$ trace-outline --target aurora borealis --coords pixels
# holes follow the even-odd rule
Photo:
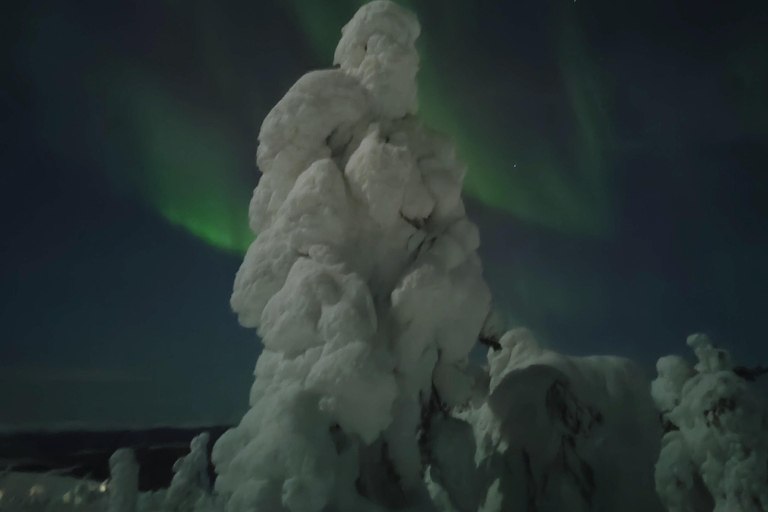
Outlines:
[[[161,16],[177,16],[191,25],[183,50],[150,25],[143,28],[155,47],[123,48],[118,40],[100,41],[100,50],[89,49],[71,12],[35,11],[27,28],[31,66],[51,65],[31,70],[38,88],[59,87],[61,78],[51,75],[56,66],[50,61],[67,59],[55,51],[77,54],[77,68],[63,71],[75,86],[87,89],[83,101],[92,117],[90,144],[101,146],[87,151],[100,154],[102,167],[118,188],[141,199],[172,224],[181,226],[202,240],[221,249],[242,253],[251,241],[244,214],[258,174],[237,158],[242,135],[226,123],[224,109],[253,109],[240,117],[255,124],[261,121],[255,114],[269,107],[259,100],[284,91],[274,88],[262,92],[256,69],[248,69],[231,35],[233,20],[213,3],[199,2],[187,13],[172,1],[155,6]],[[577,7],[564,3],[543,12],[545,28],[551,36],[554,53],[551,71],[563,81],[567,102],[557,114],[572,127],[562,142],[512,112],[506,117],[488,119],[477,113],[492,111],[497,107],[470,89],[471,84],[456,87],[463,79],[455,58],[479,60],[478,66],[491,68],[493,56],[475,42],[477,29],[464,28],[465,39],[457,40],[453,32],[474,15],[472,5],[455,1],[437,15],[430,3],[405,4],[416,10],[425,28],[421,37],[420,112],[427,123],[451,135],[468,167],[465,192],[485,204],[530,223],[552,229],[591,235],[606,234],[612,222],[605,147],[610,139],[607,99],[585,36],[579,25]],[[298,0],[290,3],[298,38],[292,43],[305,49],[308,67],[329,66],[341,27],[360,4],[360,0],[323,3]],[[43,112],[43,119],[58,140],[61,119],[76,112]],[[227,104],[228,95],[248,89],[246,105]],[[74,48],[49,51],[54,38],[73,42]],[[206,82],[177,85],[176,80],[195,77]],[[168,61],[180,59],[179,69],[167,68]],[[200,102],[216,106],[201,112]],[[96,39],[109,36],[96,32]]]
[[[330,65],[340,29],[360,4],[361,0],[230,0],[78,2],[32,0],[9,3],[0,36],[7,49],[0,100],[5,107],[2,206],[6,223],[1,254],[4,262],[0,295],[0,390],[12,398],[16,422],[87,420],[195,421],[229,414],[240,394],[222,400],[220,391],[248,384],[258,344],[251,333],[239,329],[227,305],[235,270],[254,235],[247,226],[247,204],[259,177],[254,160],[262,118],[303,73]],[[606,0],[561,0],[496,2],[409,0],[421,23],[420,116],[453,138],[468,169],[464,187],[469,217],[479,225],[485,277],[512,324],[532,327],[540,338],[572,353],[609,352],[636,357],[648,364],[694,330],[706,330],[740,357],[766,358],[768,295],[768,188],[765,177],[768,103],[768,8],[756,0],[702,5],[684,0],[617,3]],[[47,367],[59,381],[32,382]],[[106,397],[120,397],[128,409],[102,404]],[[77,405],[64,399],[75,389],[81,398]],[[92,384],[93,376],[109,376],[101,387]]]
[[[227,127],[209,123],[203,116],[197,117],[192,113],[181,114],[170,99],[151,89],[143,91],[136,86],[138,93],[132,105],[136,133],[141,136],[138,144],[142,151],[137,157],[144,165],[135,185],[160,214],[173,224],[181,226],[210,245],[227,250],[244,251],[254,236],[241,218],[249,200],[248,183],[229,172],[238,165],[226,135]]]

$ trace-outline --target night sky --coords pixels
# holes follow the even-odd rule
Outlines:
[[[227,0],[76,2],[5,2],[0,35],[3,46],[0,197],[3,225],[0,247],[0,429],[208,424],[235,422],[244,410],[260,344],[254,333],[239,327],[228,303],[234,275],[253,235],[247,229],[247,204],[258,177],[254,159],[261,120],[303,72],[329,66],[340,29],[361,3],[353,0]],[[416,11],[421,22],[420,113],[427,123],[451,135],[468,167],[465,190],[468,215],[480,227],[485,275],[511,326],[527,325],[548,345],[572,354],[608,353],[632,357],[650,371],[660,355],[686,352],[685,335],[702,330],[746,364],[768,364],[768,29],[768,4],[763,0],[704,1],[512,0],[507,2],[414,0],[401,3]]]

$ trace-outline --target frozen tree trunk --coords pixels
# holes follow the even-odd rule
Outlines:
[[[376,1],[363,6],[344,28],[335,56],[336,69],[311,72],[301,78],[267,116],[261,128],[257,162],[262,175],[250,206],[251,225],[257,235],[237,275],[231,302],[243,326],[257,328],[264,344],[250,398],[251,408],[237,427],[227,432],[214,446],[213,459],[218,474],[216,490],[227,497],[229,512],[257,510],[301,512],[379,510],[433,510],[423,475],[427,465],[440,465],[425,448],[423,417],[431,402],[458,405],[471,399],[472,379],[467,372],[467,354],[477,340],[491,305],[477,252],[479,232],[466,217],[460,194],[465,169],[446,140],[422,126],[415,116],[418,57],[414,44],[420,29],[414,16],[390,1]],[[454,424],[447,436],[467,431]],[[456,476],[446,470],[435,473],[450,479]]]
[[[139,467],[132,449],[123,448],[116,451],[110,458],[109,462],[110,468],[109,499],[108,512],[136,512],[138,497],[138,481]]]

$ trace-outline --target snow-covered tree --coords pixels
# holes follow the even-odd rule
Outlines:
[[[109,463],[111,475],[108,488],[109,494],[109,499],[108,512],[135,512],[137,508],[138,494],[138,480],[139,466],[132,449],[127,448],[123,448],[116,451],[110,458]]]
[[[652,384],[653,397],[665,423],[666,432],[656,468],[656,488],[669,512],[732,512],[760,512],[768,510],[768,408],[763,397],[749,382],[750,373],[741,368],[734,368],[729,352],[714,347],[705,335],[697,334],[689,337],[687,343],[693,349],[698,361],[694,368],[678,356],[663,357],[657,362],[658,377]]]
[[[208,433],[204,432],[195,437],[190,444],[190,453],[178,459],[173,467],[174,475],[170,486],[164,496],[164,512],[192,512],[198,503],[207,496],[210,490],[210,483],[208,473],[208,462],[207,449],[210,437]]]
[[[263,121],[257,159],[262,176],[250,206],[251,225],[258,235],[239,270],[231,303],[244,327],[257,327],[265,348],[256,365],[250,412],[215,444],[213,459],[219,474],[215,489],[229,497],[229,510],[320,511],[330,506],[336,510],[429,509],[430,497],[422,477],[427,461],[419,436],[424,412],[431,402],[459,403],[468,399],[472,381],[465,372],[468,352],[475,343],[491,305],[476,251],[479,243],[478,229],[466,218],[460,194],[464,170],[448,140],[425,128],[415,116],[418,57],[414,44],[420,29],[414,16],[391,2],[379,1],[364,5],[344,29],[334,59],[339,68],[308,73],[297,82]]]

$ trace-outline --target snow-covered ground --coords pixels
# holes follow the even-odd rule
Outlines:
[[[58,475],[50,473],[45,474],[8,471],[0,475],[0,511],[17,512],[53,512],[69,510],[76,510],[84,512],[101,512],[106,510],[107,499],[106,495],[107,483]]]

